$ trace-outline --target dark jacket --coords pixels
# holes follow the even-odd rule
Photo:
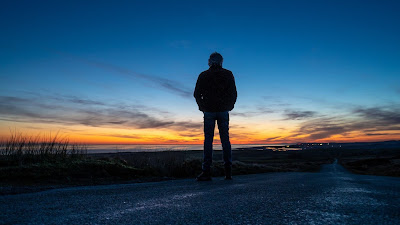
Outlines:
[[[199,107],[199,110],[205,112],[214,112],[231,111],[234,107],[237,97],[237,93],[234,76],[233,76],[232,72],[221,67],[216,66],[212,66],[207,70],[201,73],[198,78],[194,92],[194,96]]]

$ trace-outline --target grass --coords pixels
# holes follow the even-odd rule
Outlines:
[[[201,172],[202,151],[175,151],[153,152],[121,153],[87,154],[87,145],[70,143],[68,139],[55,135],[29,137],[14,132],[8,139],[0,142],[0,193],[8,193],[3,191],[1,187],[10,186],[65,185],[81,185],[104,184],[126,182],[137,182],[181,178],[193,178]],[[343,150],[339,149],[319,150],[309,150],[278,152],[249,149],[247,150],[233,150],[233,175],[237,175],[270,172],[317,172],[322,164],[331,163],[336,157],[339,162],[349,170],[356,173],[364,174],[400,176],[400,155],[398,150]],[[213,176],[224,176],[224,170],[222,159],[222,151],[214,151],[213,160]]]
[[[8,139],[0,143],[0,184],[5,185],[25,185],[48,184],[93,184],[121,180],[133,179],[145,174],[142,170],[128,166],[122,162],[113,160],[109,161],[94,159],[88,157],[87,150],[87,146],[83,144],[71,144],[67,138],[62,138],[58,134],[54,135],[29,137],[14,132]]]
[[[13,132],[9,138],[0,142],[0,166],[11,166],[16,165],[21,166],[44,162],[51,162],[75,159],[81,158],[86,155],[87,149],[86,145],[82,144],[70,144],[68,139],[60,137],[58,133],[52,137],[51,133],[49,136],[26,136],[20,133]]]
[[[345,168],[354,173],[368,175],[389,176],[400,177],[400,149],[377,149],[365,151],[356,149],[343,152],[340,161],[339,161]]]
[[[131,181],[136,181],[178,178],[193,178],[201,172],[202,151],[176,151],[154,152],[126,153],[98,154],[87,154],[87,146],[80,144],[71,144],[67,138],[62,138],[58,134],[54,135],[29,137],[14,132],[8,139],[0,143],[0,185],[46,185],[51,184],[84,185]],[[306,151],[300,153],[276,152],[249,150],[234,150],[233,175],[267,172],[292,171],[318,171],[321,164],[329,163],[330,156],[325,154],[310,157]],[[213,176],[223,176],[224,172],[221,151],[214,151]]]
[[[333,158],[330,154],[307,151],[297,152],[276,152],[253,150],[233,150],[233,166],[232,171],[234,175],[249,174],[267,172],[315,172],[319,170],[320,165],[332,162]],[[201,172],[202,155],[202,151],[167,151],[163,152],[151,152],[129,153],[116,153],[94,154],[89,156],[96,159],[121,161],[130,166],[143,169],[154,176],[165,177],[183,178],[188,177],[194,177]],[[214,151],[213,158],[213,176],[224,176],[224,168],[222,160],[222,151]]]

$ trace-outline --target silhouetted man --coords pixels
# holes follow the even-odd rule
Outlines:
[[[215,121],[217,121],[221,141],[223,149],[223,155],[225,170],[225,179],[232,180],[232,155],[231,146],[229,138],[229,113],[234,107],[237,98],[237,94],[234,76],[231,71],[222,68],[223,57],[219,53],[215,52],[210,55],[208,62],[210,68],[199,75],[194,92],[194,96],[199,107],[199,110],[204,113],[204,147],[202,169],[203,172],[196,178],[199,181],[206,181],[211,180],[211,171],[213,144]]]

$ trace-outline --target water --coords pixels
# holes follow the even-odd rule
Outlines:
[[[88,145],[88,153],[107,153],[130,152],[150,152],[171,151],[180,151],[199,150],[203,150],[203,145]],[[233,144],[231,149],[246,148],[262,146],[269,146],[267,145],[254,145],[246,144],[248,145]],[[213,150],[222,150],[222,145],[214,145]]]

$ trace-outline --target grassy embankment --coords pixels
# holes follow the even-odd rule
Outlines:
[[[1,142],[0,149],[0,185],[13,185],[62,184],[73,185],[110,183],[128,181],[141,181],[162,179],[194,177],[201,172],[202,151],[178,151],[104,154],[87,154],[85,145],[70,144],[67,139],[56,137],[28,137],[18,134],[14,134],[7,140]],[[311,171],[318,171],[321,164],[332,162],[332,156],[325,152],[314,152],[310,151],[296,152],[277,152],[253,150],[238,150],[233,153],[234,157],[233,170],[233,175],[267,172]],[[223,176],[223,167],[221,151],[215,151],[213,176]]]
[[[58,135],[45,137],[29,137],[19,134],[12,134],[10,138],[0,143],[0,184],[5,185],[61,184],[95,183],[99,180],[112,177],[116,179],[132,179],[144,173],[143,171],[123,164],[123,163],[115,161],[107,161],[89,158],[86,152],[87,148],[82,144],[70,144],[68,139],[59,138]]]
[[[12,135],[9,139],[2,142],[0,146],[0,185],[53,185],[83,185],[155,180],[175,178],[183,178],[194,177],[201,172],[202,151],[176,151],[129,153],[87,154],[85,145],[70,144],[66,139],[56,137],[40,138],[25,137],[21,135]],[[400,155],[398,150],[345,150],[335,149],[276,152],[264,150],[247,149],[233,151],[233,175],[248,174],[268,172],[317,172],[321,165],[332,162],[337,157],[340,163],[353,172],[364,174],[399,176],[399,167]],[[224,176],[221,151],[214,151],[214,157],[213,176]]]
[[[354,173],[366,175],[392,176],[400,177],[400,149],[396,148],[391,149],[352,149],[336,150],[339,159],[339,163],[345,167],[348,170]]]

